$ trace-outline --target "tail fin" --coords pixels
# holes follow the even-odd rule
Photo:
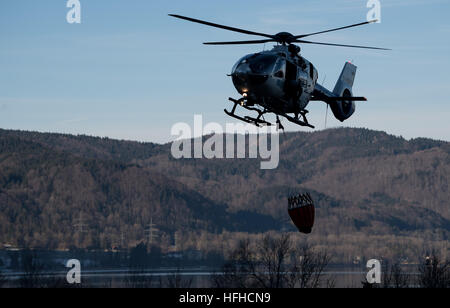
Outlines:
[[[354,82],[356,74],[357,67],[349,62],[347,62],[344,67],[340,76],[332,93],[337,97],[352,97],[353,93],[352,89]],[[350,100],[343,100],[341,101],[337,101],[329,104],[333,112],[333,113],[337,119],[343,122],[352,116],[355,111],[356,107],[354,101]]]
[[[356,74],[357,68],[356,66],[349,62],[347,62],[344,67],[339,78],[333,91],[333,93],[337,96],[342,97],[345,90],[348,89],[352,94],[352,89],[354,82]]]

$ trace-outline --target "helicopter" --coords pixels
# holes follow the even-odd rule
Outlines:
[[[307,116],[309,112],[306,108],[310,101],[324,101],[330,107],[336,119],[343,122],[352,116],[356,110],[355,102],[368,100],[364,97],[353,96],[353,88],[357,67],[350,62],[346,63],[332,92],[318,83],[318,71],[312,63],[300,55],[301,48],[293,43],[380,50],[391,50],[386,48],[326,43],[309,41],[304,38],[316,35],[360,26],[378,22],[374,20],[351,25],[308,34],[296,35],[286,32],[281,32],[274,35],[246,30],[174,14],[169,14],[169,16],[188,21],[243,34],[263,37],[263,39],[242,41],[212,42],[206,42],[205,45],[235,45],[277,43],[272,50],[250,54],[241,58],[233,67],[230,76],[234,86],[241,96],[239,99],[228,98],[234,104],[231,111],[224,110],[227,115],[239,120],[261,127],[265,125],[270,126],[275,125],[265,120],[264,114],[276,114],[276,124],[278,128],[284,130],[280,116],[295,124],[315,129],[308,121]],[[252,112],[256,112],[255,116],[242,116],[235,114],[238,106]]]

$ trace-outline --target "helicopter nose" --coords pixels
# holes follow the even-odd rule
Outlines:
[[[259,86],[265,83],[268,79],[268,75],[250,73],[246,72],[248,73],[233,73],[232,75],[232,79],[234,84],[236,88],[240,93],[251,92],[254,88]]]

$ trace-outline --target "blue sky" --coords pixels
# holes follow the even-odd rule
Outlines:
[[[167,13],[175,13],[267,33],[286,31],[296,34],[307,33],[364,21],[368,11],[367,0],[309,1],[229,1],[82,0],[82,24],[67,24],[66,19],[66,0],[1,0],[0,5],[0,128],[92,135],[143,141],[165,142],[171,140],[170,129],[177,122],[192,123],[194,114],[203,114],[205,122],[224,123],[231,120],[222,112],[229,104],[226,99],[237,94],[227,74],[241,56],[263,50],[263,45],[236,46],[230,47],[202,46],[203,41],[248,39],[252,37],[190,23],[168,17]],[[303,46],[303,55],[319,69],[319,78],[328,88],[332,88],[345,62],[351,60],[359,67],[353,94],[369,97],[369,103],[358,103],[356,114],[343,124],[334,119],[329,112],[328,127],[347,126],[382,130],[408,138],[421,137],[450,140],[450,101],[449,97],[450,71],[450,2],[446,0],[381,0],[383,23],[316,36],[313,40],[337,43],[358,44],[393,48],[390,52],[316,46]],[[310,121],[320,129],[325,128],[325,103],[312,102],[308,108],[311,112]],[[305,130],[288,124],[288,130]]]

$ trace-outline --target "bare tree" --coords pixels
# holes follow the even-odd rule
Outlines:
[[[259,286],[263,288],[282,288],[285,286],[287,274],[287,266],[286,261],[291,251],[293,250],[292,243],[288,234],[284,234],[279,237],[275,237],[265,236],[259,245],[257,249],[259,261],[258,267],[260,272],[253,270],[252,275]]]
[[[419,265],[419,272],[418,283],[421,288],[450,288],[450,261],[442,261],[435,253],[431,257],[427,258],[424,262]]]
[[[160,287],[163,288],[174,288],[178,289],[189,288],[191,287],[193,281],[192,278],[186,278],[182,275],[180,266],[179,268],[178,266],[176,272],[166,276],[165,278],[160,278]]]
[[[129,254],[129,268],[128,273],[124,279],[124,286],[127,288],[152,288],[153,276],[146,272],[150,264],[150,260],[148,252],[148,246],[142,242],[132,249]]]
[[[212,276],[212,285],[218,288],[246,288],[248,283],[247,284],[248,277],[250,273],[250,269],[252,264],[249,261],[251,257],[250,241],[248,239],[240,240],[235,250],[232,251],[229,258],[229,261],[223,265],[221,272],[214,273]]]
[[[304,244],[295,251],[296,258],[294,258],[293,266],[291,272],[289,282],[290,287],[311,288],[317,288],[321,286],[324,278],[324,272],[331,260],[330,255],[324,251],[315,251],[309,244]],[[334,281],[329,279],[325,281],[328,288],[334,286]]]
[[[144,269],[130,269],[127,275],[124,280],[124,284],[125,288],[151,288],[152,286],[153,278],[150,274],[146,273]]]
[[[36,288],[43,287],[42,282],[43,282],[42,277],[42,272],[44,267],[39,261],[36,256],[33,252],[29,250],[24,250],[21,257],[23,274],[19,280],[20,287],[25,288]]]
[[[230,261],[223,266],[222,273],[213,276],[213,285],[217,287],[240,288],[316,288],[321,286],[324,270],[331,260],[327,253],[319,252],[314,251],[310,246],[304,245],[300,248],[295,247],[288,234],[282,234],[273,236],[267,235],[259,242],[252,246],[248,240],[241,241],[236,249],[232,252]],[[326,286],[332,286],[328,282]]]
[[[410,274],[404,271],[401,267],[399,263],[395,263],[391,264],[386,261],[383,265],[383,279],[382,288],[407,288],[411,287],[412,283],[412,278]]]

